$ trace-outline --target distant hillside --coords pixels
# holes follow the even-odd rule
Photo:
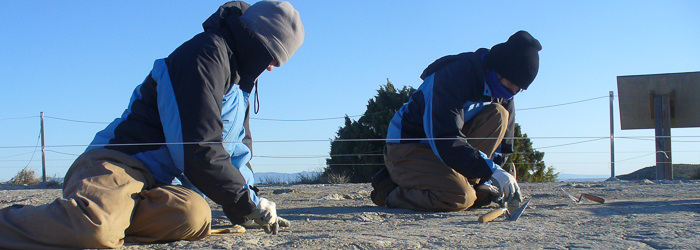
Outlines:
[[[673,173],[674,179],[680,180],[683,179],[696,179],[700,178],[700,164],[673,164]],[[638,170],[629,174],[615,176],[621,180],[638,180],[647,179],[652,180],[656,179],[656,166],[650,166]]]
[[[589,175],[569,174],[564,174],[560,173],[557,180],[560,181],[570,182],[585,181],[603,181],[611,177],[609,176],[611,175]]]

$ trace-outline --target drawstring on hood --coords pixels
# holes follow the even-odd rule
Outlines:
[[[254,83],[255,85],[254,101],[254,105],[253,109],[255,114],[258,114],[260,107],[260,103],[258,93],[258,80],[256,79]]]

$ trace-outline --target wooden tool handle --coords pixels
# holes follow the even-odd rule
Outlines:
[[[234,226],[230,228],[216,229],[211,229],[210,234],[216,234],[235,233],[245,233],[245,228],[239,225],[234,225]]]
[[[478,220],[481,223],[485,223],[490,221],[502,215],[507,209],[508,208],[500,208],[490,212],[479,217]]]
[[[605,201],[605,199],[601,197],[593,195],[587,194],[585,194],[581,195],[585,198],[590,200],[596,202],[603,204]]]

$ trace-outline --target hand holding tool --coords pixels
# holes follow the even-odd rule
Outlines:
[[[252,220],[249,220],[247,221],[240,226],[244,227],[246,229],[262,229],[263,227]],[[279,227],[289,227],[291,226],[291,222],[290,221],[279,216],[278,217],[277,216],[278,220]]]
[[[501,198],[504,202],[512,202],[517,201],[519,204],[522,200],[519,186],[514,176],[499,167],[495,170],[490,178],[491,182],[497,187],[498,187],[500,192]]]
[[[275,235],[278,233],[278,229],[279,225],[278,218],[276,211],[276,204],[273,202],[265,198],[260,198],[260,202],[250,215],[246,216],[248,218],[253,220],[262,227],[265,232],[269,234]]]

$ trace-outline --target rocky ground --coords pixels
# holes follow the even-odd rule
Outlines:
[[[652,249],[668,248],[677,249],[695,249],[700,247],[700,181],[642,181],[522,183],[521,188],[526,199],[532,200],[518,221],[513,222],[501,217],[487,223],[478,223],[477,217],[497,208],[493,207],[456,212],[433,213],[375,207],[368,198],[371,187],[367,184],[307,185],[269,186],[262,188],[262,196],[277,202],[279,215],[291,221],[292,227],[281,229],[278,236],[266,235],[261,229],[250,229],[242,234],[217,234],[196,242],[183,241],[159,244],[126,244],[123,249],[319,249],[369,249],[386,248],[409,249],[501,248],[514,249]],[[38,205],[48,203],[60,195],[60,189],[39,189],[5,185],[0,187],[0,207],[16,204]],[[583,193],[598,195],[605,198],[606,202],[601,204],[585,200],[577,205],[562,192],[562,188],[578,198]],[[231,226],[219,208],[212,203],[214,228],[225,228]]]

